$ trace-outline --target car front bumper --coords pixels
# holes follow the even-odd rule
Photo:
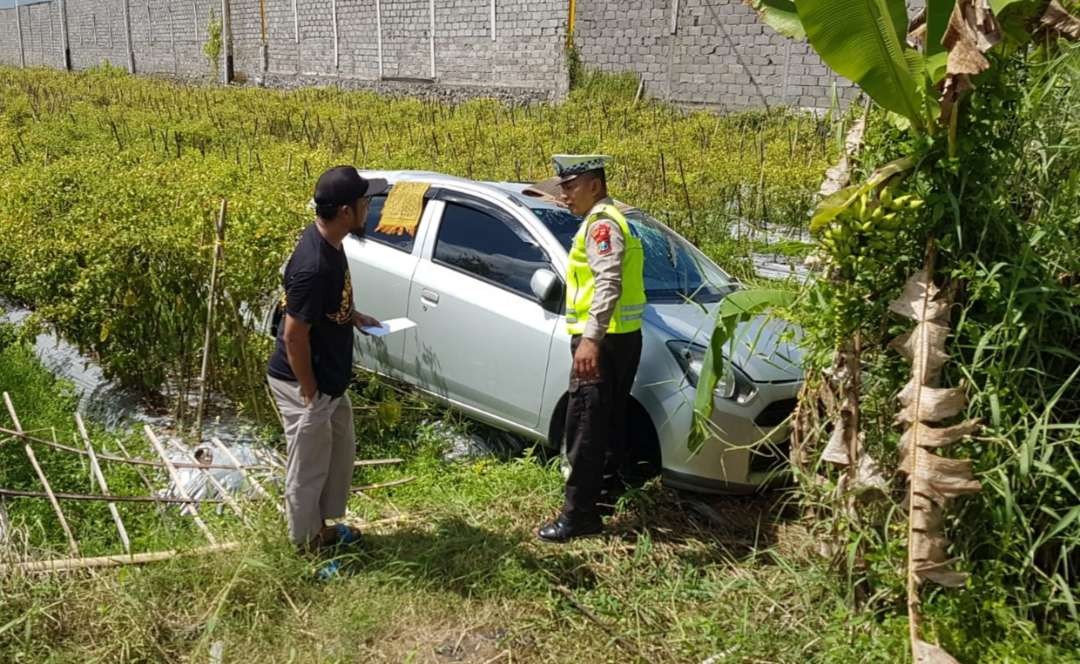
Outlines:
[[[777,478],[777,468],[785,466],[787,445],[790,429],[790,419],[802,381],[789,381],[777,383],[756,383],[757,392],[743,404],[731,399],[715,398],[708,436],[699,451],[691,451],[688,443],[693,423],[694,388],[686,384],[659,397],[656,405],[667,418],[655,419],[662,457],[664,482],[673,487],[712,493],[752,493]]]

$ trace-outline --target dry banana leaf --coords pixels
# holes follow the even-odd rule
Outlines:
[[[827,461],[832,464],[846,466],[850,464],[847,442],[848,433],[846,424],[842,419],[838,418],[834,423],[834,427],[826,447],[821,456],[822,460]]]
[[[825,178],[820,187],[818,194],[819,198],[825,198],[834,194],[850,183],[851,163],[861,147],[865,130],[869,106],[867,106],[862,115],[852,126],[846,135],[844,149],[837,163],[826,171]]]
[[[871,491],[886,493],[888,489],[888,482],[879,465],[869,454],[861,453],[859,459],[854,482],[852,487],[856,494],[862,494]]]
[[[904,407],[895,419],[902,424],[909,424],[919,421],[940,421],[954,416],[962,412],[966,406],[966,398],[962,389],[958,388],[934,388],[911,381],[898,393],[898,399]]]
[[[902,408],[896,419],[906,427],[901,439],[900,470],[908,476],[909,537],[908,542],[908,604],[913,660],[930,664],[943,664],[956,661],[940,647],[922,641],[919,635],[919,585],[927,580],[949,588],[962,586],[968,576],[953,569],[948,553],[949,542],[944,534],[942,512],[949,498],[978,492],[982,485],[973,477],[971,460],[943,457],[933,452],[976,433],[980,426],[976,419],[941,427],[942,422],[962,413],[967,403],[963,389],[938,387],[941,370],[948,358],[945,347],[948,331],[949,298],[933,283],[929,268],[912,275],[900,297],[890,303],[890,310],[917,322],[915,329],[894,341],[892,346],[912,362],[912,377],[897,396]],[[962,6],[971,8],[973,3],[959,0],[953,19]]]
[[[912,363],[915,379],[927,384],[933,384],[937,382],[942,367],[948,358],[945,348],[945,343],[949,330],[947,325],[932,321],[926,321],[917,328],[920,334],[915,336],[915,330],[910,331],[893,340],[889,345]]]
[[[918,422],[913,424],[903,435],[900,441],[900,449],[908,449],[917,437],[918,444],[925,448],[934,447],[943,447],[964,437],[972,435],[978,431],[981,426],[980,421],[972,419],[950,427],[938,428],[930,427]]]
[[[1074,41],[1080,40],[1080,18],[1072,14],[1056,0],[1051,0],[1044,14],[1039,21],[1040,29],[1048,35],[1059,36]]]
[[[917,639],[914,643],[914,654],[915,664],[959,664],[959,662],[940,647]]]
[[[983,54],[1003,39],[1001,29],[991,10],[989,0],[956,0],[942,43],[948,52],[946,71],[941,100],[941,122],[946,125],[950,123],[956,104],[964,92],[973,88],[970,78],[989,68],[990,63]]]
[[[899,315],[917,322],[932,321],[938,322],[947,318],[950,304],[941,291],[929,277],[926,270],[921,270],[913,275],[906,283],[900,296],[889,304],[889,309]],[[929,331],[923,331],[915,343],[920,344],[929,343]]]
[[[833,428],[827,445],[822,454],[822,459],[836,465],[850,466],[859,448],[858,443],[858,357],[852,348],[845,348],[837,353],[830,374],[832,384],[835,388],[835,394],[830,393],[828,400],[833,402],[829,414],[832,420]]]

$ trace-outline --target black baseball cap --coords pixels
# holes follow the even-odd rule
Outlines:
[[[374,196],[386,192],[389,186],[385,179],[377,178],[365,178],[360,175],[355,167],[343,165],[334,167],[324,172],[319,178],[315,187],[313,199],[316,206],[328,206],[351,205],[361,198]]]

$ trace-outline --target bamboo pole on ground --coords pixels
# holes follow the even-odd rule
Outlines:
[[[53,493],[47,478],[40,466],[29,443],[25,441],[24,450],[29,460],[43,486],[54,511],[67,538],[70,552],[75,556],[80,556],[77,543],[56,497]],[[3,399],[16,431],[22,436],[22,427],[8,392],[3,392]]]
[[[106,494],[109,492],[108,485],[99,465],[84,422],[80,414],[76,413],[75,418],[79,432],[85,443],[89,457],[92,476],[96,478],[102,492]],[[114,501],[108,501],[107,506],[115,524],[125,552],[131,554],[130,541],[125,527]]]
[[[350,489],[352,493],[361,493],[367,491],[384,488],[388,488],[405,484],[415,481],[416,477],[408,477],[406,478],[380,483],[356,486]]]
[[[172,481],[176,486],[177,491],[187,502],[196,503],[187,493],[180,480],[175,468],[172,463],[168,458],[163,447],[153,432],[148,425],[144,425],[144,431],[154,449],[162,460]],[[205,523],[197,513],[197,504],[193,511],[193,519],[195,524],[206,537],[211,544],[217,544],[216,539]]]
[[[0,575],[18,570],[27,573],[74,571],[84,569],[121,566],[132,564],[142,564],[167,560],[181,556],[199,556],[236,550],[240,544],[236,542],[229,542],[187,550],[173,550],[125,555],[117,555],[87,558],[75,558],[4,564],[0,564]]]
[[[224,502],[220,499],[205,499],[201,501],[181,498],[167,498],[156,496],[138,496],[72,493],[68,492],[53,492],[53,496],[60,500],[116,502],[145,503],[153,503],[159,506],[163,504],[183,504],[203,502],[203,503],[216,504]],[[0,488],[0,497],[21,497],[46,499],[50,496],[46,492]]]
[[[386,459],[360,460],[354,461],[354,467],[378,466],[383,465],[393,465],[402,463],[404,459],[396,458],[390,458]]]
[[[196,412],[194,432],[201,440],[203,410],[205,405],[206,385],[209,367],[210,351],[219,265],[223,260],[223,247],[227,206],[227,199],[222,199],[216,229],[216,235],[213,253],[207,305],[207,317],[204,341],[199,393]]]
[[[25,441],[80,455],[88,456],[85,450],[69,446],[56,442],[31,436],[28,434],[5,428],[0,426],[0,433],[21,438]],[[118,446],[123,450],[124,456],[120,456],[104,453],[99,453],[95,456],[100,460],[157,468],[164,468],[164,464],[158,461],[154,461],[132,457],[123,447],[121,443],[117,441]],[[172,465],[177,468],[185,468],[204,467],[209,469],[232,470],[232,465],[212,464],[198,464],[182,462],[177,462]],[[271,469],[280,466],[259,464],[246,467],[250,469]]]

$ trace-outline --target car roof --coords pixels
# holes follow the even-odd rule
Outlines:
[[[474,190],[478,189],[497,196],[506,196],[531,209],[564,209],[548,200],[524,194],[524,190],[532,185],[525,183],[478,181],[431,171],[409,170],[383,171],[375,170],[359,170],[363,177],[382,178],[393,184],[398,182],[415,181],[427,182],[435,186],[442,186],[455,189]]]

